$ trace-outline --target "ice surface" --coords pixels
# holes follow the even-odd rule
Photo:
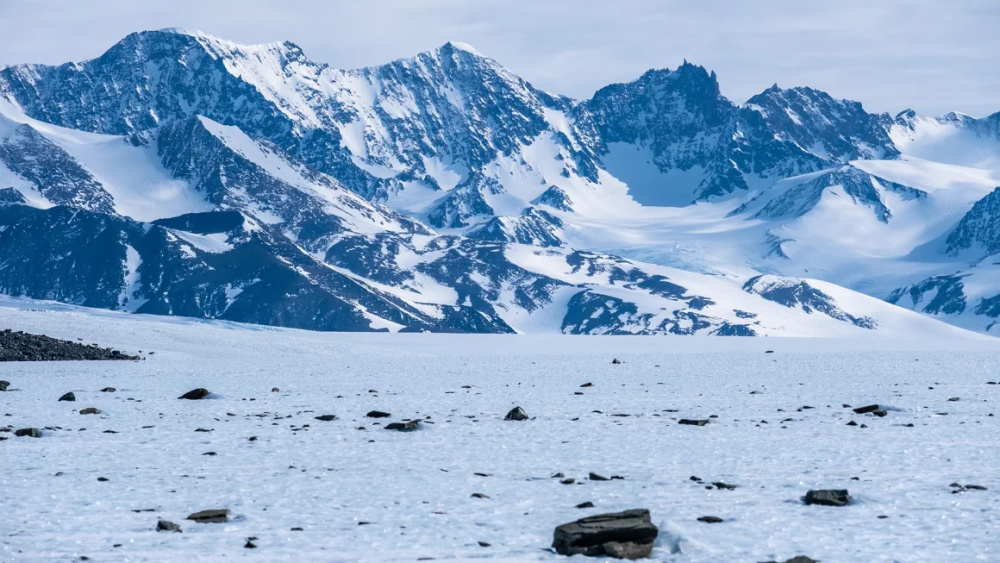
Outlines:
[[[87,310],[64,305],[1,299],[1,326],[111,346],[147,357],[143,362],[0,363],[0,377],[12,385],[0,398],[3,425],[43,427],[42,439],[14,438],[0,442],[0,561],[72,560],[83,555],[97,561],[412,561],[426,556],[446,560],[564,561],[548,550],[555,526],[593,513],[647,507],[662,530],[652,558],[680,563],[784,560],[800,553],[822,561],[992,561],[1000,558],[1000,491],[997,406],[996,340],[762,339],[675,337],[596,337],[317,333]],[[814,488],[847,488],[855,501],[845,508],[806,506],[799,499]],[[387,432],[363,415],[374,408],[392,413],[391,421],[430,416],[416,433]],[[228,524],[196,524],[183,517],[209,508],[229,508],[234,516]],[[887,406],[889,416],[856,415],[841,404]],[[181,402],[175,397],[195,387],[207,387],[215,398]],[[181,535],[154,531],[159,517],[181,524]],[[506,423],[502,415],[519,404],[532,420]],[[735,490],[709,490],[691,477],[739,485]],[[675,419],[713,416],[706,427],[679,426]],[[988,487],[951,495],[951,482]],[[590,471],[625,479],[595,483],[585,478]],[[559,471],[582,484],[564,485],[549,477]],[[705,514],[726,520],[713,526],[695,520]],[[67,390],[76,393],[76,403],[56,402]],[[242,548],[248,536],[258,536],[256,551]],[[81,417],[76,410],[93,406],[103,413]],[[332,423],[314,420],[320,414],[337,414]],[[573,508],[586,500],[596,504],[591,510]],[[869,428],[845,426],[850,419]]]

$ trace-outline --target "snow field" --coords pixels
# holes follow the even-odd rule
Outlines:
[[[784,560],[801,553],[822,561],[991,561],[1000,557],[1000,515],[996,403],[1000,396],[995,343],[978,340],[913,341],[792,339],[326,334],[105,312],[4,300],[0,306],[4,326],[107,345],[147,356],[143,362],[0,363],[0,377],[12,385],[0,398],[3,425],[49,427],[40,439],[10,437],[0,444],[0,560],[211,561],[229,558],[265,561],[410,561],[426,557],[449,560],[561,561],[547,549],[555,526],[590,514],[647,507],[661,530],[652,559],[679,562]],[[814,488],[848,488],[855,502],[844,508],[805,506],[800,498]],[[227,524],[196,524],[183,517],[209,508],[229,508],[233,518]],[[415,433],[387,432],[374,423],[429,417]],[[877,402],[891,409],[888,416],[856,415],[842,403],[858,406]],[[208,387],[214,397],[199,402],[176,399],[195,387]],[[515,405],[523,406],[532,420],[505,423],[503,415]],[[159,517],[182,525],[182,534],[155,532]],[[709,490],[689,477],[738,485],[736,490]],[[675,419],[716,417],[705,427],[680,426]],[[988,487],[951,495],[951,482]],[[597,483],[586,478],[590,471],[625,479]],[[389,419],[367,419],[364,414],[375,409],[393,413]],[[579,484],[564,485],[549,477],[559,471]],[[721,525],[697,522],[705,514],[723,517]],[[76,403],[56,402],[66,391],[75,391]],[[249,536],[257,536],[255,551],[243,548]],[[102,414],[80,416],[85,407],[98,407]],[[315,420],[321,414],[337,414],[335,422]],[[589,500],[594,509],[573,508]],[[869,428],[845,426],[852,419]]]

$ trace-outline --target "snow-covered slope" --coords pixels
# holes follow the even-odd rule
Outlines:
[[[0,250],[2,292],[97,306],[335,330],[555,331],[597,333],[823,334],[898,329],[914,322],[880,298],[932,313],[896,296],[930,278],[956,275],[994,252],[989,194],[1000,184],[998,118],[869,115],[860,104],[808,88],[770,88],[740,106],[721,96],[716,75],[689,62],[674,70],[651,70],[633,82],[608,86],[583,102],[545,93],[467,45],[454,43],[385,65],[344,71],[311,61],[294,43],[240,45],[202,33],[172,29],[131,34],[97,59],[55,67],[25,65],[0,68]],[[823,285],[819,279],[870,295],[875,301]],[[982,297],[999,294],[984,277]],[[934,332],[937,324],[914,324]]]

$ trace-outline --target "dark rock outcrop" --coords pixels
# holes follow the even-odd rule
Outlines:
[[[804,498],[807,505],[819,505],[840,507],[849,504],[851,499],[847,490],[809,490]]]
[[[649,556],[658,533],[657,527],[652,524],[649,511],[644,509],[634,509],[622,512],[597,515],[585,518],[559,526],[555,529],[552,547],[560,554],[567,555],[608,556],[623,559],[637,559]]]
[[[134,360],[139,358],[108,348],[101,348],[94,344],[88,345],[53,338],[43,335],[36,335],[7,329],[0,332],[0,362],[7,361],[68,361],[91,360]]]

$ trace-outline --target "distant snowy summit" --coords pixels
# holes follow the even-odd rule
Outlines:
[[[688,62],[675,70],[652,70],[630,83],[609,85],[583,102],[543,92],[469,46],[458,42],[381,66],[343,71],[312,61],[292,42],[244,46],[195,31],[169,29],[131,34],[95,60],[58,66],[22,65],[0,69],[0,261],[0,293],[136,312],[214,318],[314,329],[619,334],[817,335],[950,330],[882,300],[984,331],[1000,311],[982,304],[1000,300],[1000,282],[982,260],[998,251],[986,197],[1000,184],[1000,114],[988,118],[869,115],[861,105],[808,88],[770,88],[741,105],[722,97],[715,74]],[[942,275],[957,277],[949,295],[967,305],[927,310],[926,288]],[[979,281],[968,291],[961,281],[970,275]]]

